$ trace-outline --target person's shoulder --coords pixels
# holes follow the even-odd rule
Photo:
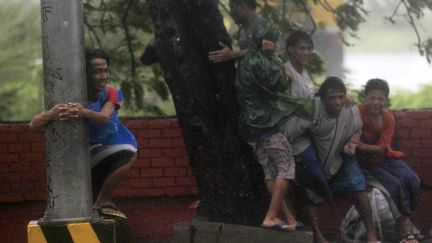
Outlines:
[[[393,113],[389,110],[387,109],[383,109],[383,115],[386,116],[390,116],[394,117]]]
[[[259,15],[258,15],[255,20],[255,26],[268,29],[270,28],[277,29],[277,28],[273,20],[263,17]]]
[[[271,22],[265,18],[262,17],[258,15],[255,18],[253,23],[252,26],[254,32],[260,32],[268,28],[269,27]]]
[[[393,113],[386,109],[384,109],[382,113],[383,114],[383,118],[385,122],[388,121],[393,122],[395,121],[395,117],[394,117]]]
[[[272,20],[267,18],[260,15],[257,15],[255,21],[257,21],[257,23],[267,24],[271,24],[273,22]]]
[[[362,104],[357,104],[356,106],[360,115],[363,118],[361,119],[366,119],[366,118],[368,115],[366,107],[366,105]]]
[[[350,109],[355,112],[362,112],[363,109],[361,104],[351,104],[353,105],[346,107],[349,109]]]
[[[108,86],[107,84],[106,88],[108,95],[108,97],[110,97],[114,99],[114,100],[118,100],[119,94],[119,90],[116,88],[112,86]]]
[[[279,40],[281,34],[279,30],[273,21],[271,20],[258,15],[256,18],[254,25],[254,29],[255,35],[257,35],[268,40],[275,42]]]
[[[272,19],[261,15],[257,15],[256,20],[254,21],[258,21],[260,23],[272,25],[276,24],[275,23]]]
[[[110,85],[107,85],[106,88],[108,92],[117,92],[118,90],[118,89]]]
[[[356,105],[361,112],[365,112],[366,110],[366,105],[362,104],[358,104]]]
[[[343,111],[344,111],[351,114],[351,115],[360,117],[361,115],[361,109],[359,105],[352,105],[350,106],[344,106],[342,110]]]
[[[313,97],[313,98],[315,106],[315,109],[318,111],[325,112],[325,110],[324,106],[321,101],[320,97],[317,96]]]
[[[112,86],[108,86],[107,84],[106,89],[108,94],[107,101],[113,102],[117,110],[118,109],[121,107],[120,103],[122,99],[121,95],[121,91],[116,88]]]
[[[289,68],[290,69],[294,69],[290,60],[288,60],[290,59],[286,60],[285,64],[284,62],[285,67]]]
[[[353,125],[355,129],[360,129],[363,125],[363,116],[360,110],[360,109],[359,105],[351,105],[353,106],[347,108],[349,109],[351,115],[350,120],[352,120],[352,125]]]
[[[326,114],[325,109],[322,103],[320,98],[316,96],[313,96],[311,102],[313,102],[314,112],[312,120],[316,122],[320,122],[318,121],[323,118]]]

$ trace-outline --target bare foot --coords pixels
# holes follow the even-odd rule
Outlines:
[[[401,217],[396,220],[396,221],[398,233],[400,240],[401,243],[418,243],[418,242],[414,235],[410,233],[413,225],[412,224],[408,219],[407,217]]]
[[[288,222],[287,226],[288,224],[288,228],[289,227],[293,230],[303,230],[305,226],[303,223],[295,220],[296,221],[292,221]]]
[[[289,231],[293,230],[293,227],[290,226],[283,221],[278,218],[276,218],[271,220],[269,219],[265,219],[262,224],[261,227],[268,228],[283,230],[285,230]],[[295,230],[295,227],[294,228]]]
[[[276,218],[271,219],[269,218],[265,218],[263,222],[262,221],[262,225],[272,225],[276,224],[285,223],[282,220],[276,217]]]

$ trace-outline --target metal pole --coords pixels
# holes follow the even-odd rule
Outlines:
[[[64,222],[87,221],[91,219],[92,213],[91,180],[91,172],[88,148],[88,131],[87,125],[84,121],[74,122],[66,122],[54,121],[48,127],[45,133],[47,142],[46,153],[46,167],[48,187],[48,197],[45,215],[41,222],[53,223],[58,222]],[[83,14],[83,5],[81,0],[41,0],[41,15],[43,47],[44,93],[45,106],[48,110],[58,103],[77,102],[87,105],[87,97],[84,54]]]

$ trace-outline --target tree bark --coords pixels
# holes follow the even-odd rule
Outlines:
[[[211,0],[149,0],[148,9],[155,27],[155,36],[152,46],[147,46],[141,60],[147,64],[157,60],[164,71],[164,76],[171,92],[192,168],[197,182],[201,200],[197,216],[212,221],[252,225],[259,225],[265,213],[267,206],[267,195],[264,187],[262,170],[254,158],[252,149],[242,141],[238,133],[238,109],[234,86],[235,74],[234,60],[218,64],[209,63],[207,52],[220,49],[219,41],[231,46],[231,40],[224,26],[222,17],[218,11],[217,1]],[[146,60],[146,52],[151,54]]]

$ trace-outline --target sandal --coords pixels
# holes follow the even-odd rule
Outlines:
[[[416,241],[418,242],[414,235],[411,233],[407,234],[398,242],[400,243],[404,243],[410,241]]]
[[[300,231],[305,229],[305,225],[301,222],[299,220],[295,226],[295,230]]]
[[[121,219],[127,219],[126,215],[119,210],[115,205],[115,204],[111,202],[101,205],[98,209],[99,214],[104,217],[106,218]]]
[[[283,223],[276,223],[278,224],[270,225],[261,225],[260,227],[262,228],[275,230],[284,231],[291,232],[289,231],[294,231],[294,229],[290,228],[287,224]]]

